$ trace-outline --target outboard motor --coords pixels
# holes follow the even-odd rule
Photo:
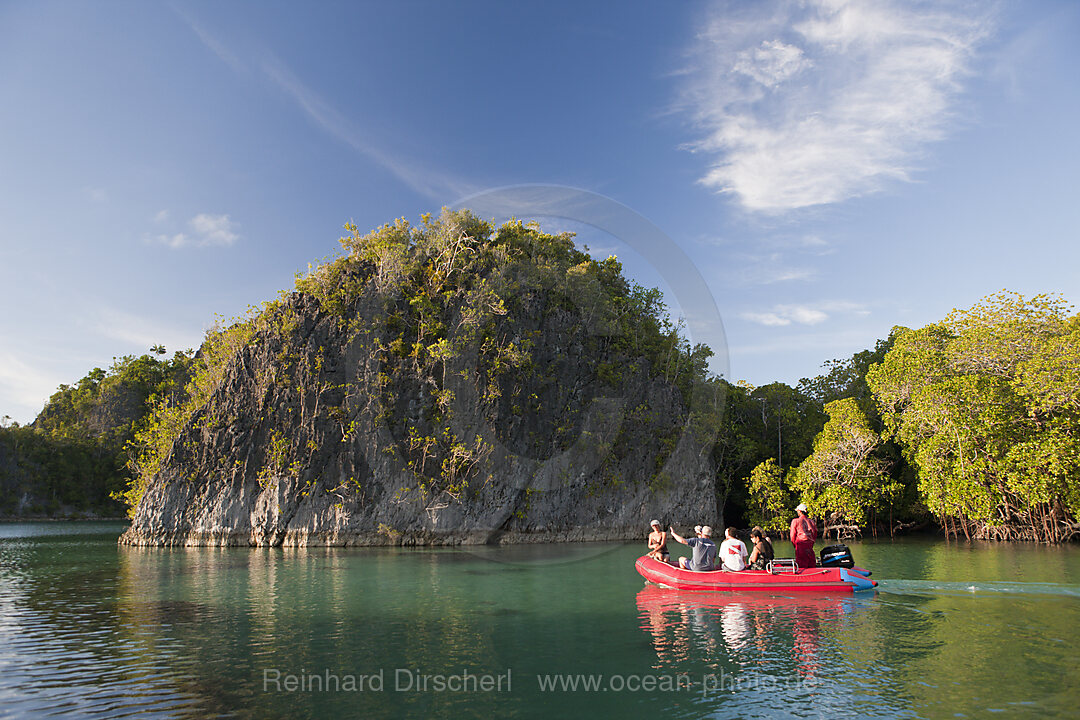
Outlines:
[[[852,555],[848,547],[842,544],[838,544],[822,548],[820,552],[820,565],[823,567],[833,567],[854,568],[854,563]]]

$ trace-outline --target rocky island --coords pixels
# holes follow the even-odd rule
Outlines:
[[[342,255],[298,276],[295,287],[230,325],[210,331],[192,366],[186,391],[162,400],[136,436],[132,482],[126,493],[133,521],[120,543],[135,545],[329,545],[462,544],[640,538],[652,516],[721,523],[726,488],[718,482],[713,451],[726,383],[707,374],[708,348],[690,345],[668,318],[660,293],[626,280],[615,257],[599,262],[576,248],[569,234],[545,234],[537,226],[514,221],[496,228],[467,212],[445,212],[413,226],[401,219],[365,235],[348,225]]]

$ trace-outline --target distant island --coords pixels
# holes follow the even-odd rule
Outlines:
[[[121,518],[127,513],[121,496],[128,484],[129,449],[137,429],[143,427],[162,398],[182,395],[195,352],[176,352],[172,358],[164,358],[165,348],[157,345],[147,355],[118,357],[107,371],[96,367],[73,385],[61,385],[32,424],[21,426],[5,416],[0,423],[0,518]]]
[[[796,385],[732,383],[708,372],[709,348],[690,345],[662,303],[662,295],[626,279],[616,258],[597,261],[575,247],[571,236],[514,221],[496,228],[469,213],[444,211],[413,226],[401,219],[365,235],[348,225],[342,255],[298,276],[295,287],[231,324],[211,331],[199,351],[125,357],[56,392],[33,425],[0,427],[0,515],[12,517],[130,514],[133,523],[121,542],[142,545],[257,545],[444,544],[641,538],[651,517],[676,524],[753,525],[781,531],[800,500],[838,537],[936,527],[952,537],[1062,542],[1080,535],[1080,318],[1059,297],[999,293],[922,329],[897,328],[871,349],[825,364],[825,373]]]

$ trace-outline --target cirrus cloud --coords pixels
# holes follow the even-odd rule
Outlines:
[[[173,249],[191,247],[232,246],[240,237],[236,231],[237,226],[227,214],[216,215],[201,213],[188,220],[189,231],[170,234],[159,234],[149,239],[153,242],[165,245]],[[166,222],[169,214],[163,210],[155,216],[155,222]]]
[[[741,313],[740,317],[745,320],[762,325],[774,327],[788,326],[793,324],[802,325],[817,325],[829,319],[831,313],[842,313],[863,316],[868,315],[869,311],[861,304],[844,301],[829,301],[812,305],[784,304],[777,305],[766,311],[750,311]]]
[[[816,0],[794,3],[781,0],[749,6],[723,4],[709,17],[698,39],[683,98],[701,138],[689,146],[714,158],[702,184],[733,195],[748,210],[774,212],[837,202],[879,190],[888,180],[910,180],[915,162],[927,144],[943,138],[955,116],[954,102],[980,43],[990,34],[992,22],[985,5],[956,2],[915,3],[894,1]]]

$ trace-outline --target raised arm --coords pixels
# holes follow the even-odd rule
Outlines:
[[[669,531],[673,539],[682,544],[686,545],[688,544],[685,539],[674,531],[673,527],[669,527]]]

